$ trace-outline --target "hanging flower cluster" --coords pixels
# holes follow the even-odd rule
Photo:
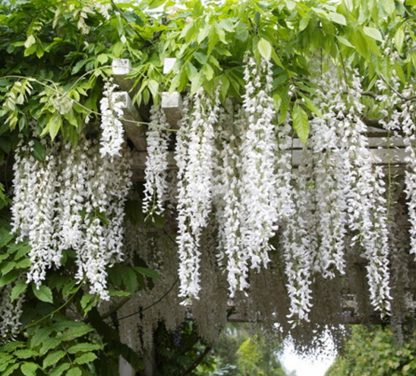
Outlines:
[[[405,159],[407,166],[405,173],[405,190],[407,198],[407,204],[410,226],[409,232],[410,234],[410,253],[416,257],[416,124],[414,118],[416,107],[414,101],[408,100],[401,100],[396,93],[395,98],[397,103],[401,103],[402,112],[393,112],[387,126],[394,127],[398,122],[400,125],[404,135],[403,140],[405,145],[406,157]],[[409,98],[414,95],[414,91],[410,87],[403,90],[403,98]]]
[[[116,262],[122,261],[123,255],[122,249],[123,239],[124,206],[131,183],[131,173],[129,165],[129,155],[127,147],[123,149],[119,158],[101,158],[95,149],[91,158],[92,168],[89,172],[89,179],[85,188],[88,193],[88,199],[85,203],[86,219],[85,232],[83,236],[84,241],[77,250],[76,248],[78,269],[76,277],[80,280],[86,278],[90,284],[90,293],[99,295],[101,299],[108,300],[109,296],[107,290],[107,268]]]
[[[369,149],[368,139],[366,135],[367,127],[361,119],[363,107],[360,101],[362,93],[361,85],[357,72],[353,76],[351,87],[349,91],[350,109],[342,123],[343,127],[339,129],[341,144],[346,157],[344,167],[347,200],[349,219],[349,228],[357,234],[352,241],[359,241],[364,251],[364,256],[369,260],[369,266],[367,270],[367,278],[370,286],[370,299],[375,309],[383,315],[390,312],[389,262],[388,257],[389,253],[387,221],[386,216],[386,204],[384,184],[384,173],[382,169],[373,165],[378,162]],[[371,293],[371,291],[376,291],[377,295]]]
[[[246,128],[244,133],[241,148],[241,184],[243,188],[241,202],[243,214],[242,233],[242,246],[247,254],[252,268],[259,270],[260,266],[266,266],[270,260],[268,253],[272,248],[270,241],[277,229],[278,207],[275,170],[277,145],[276,144],[274,120],[275,116],[274,103],[270,95],[272,88],[272,72],[271,63],[264,60],[258,66],[253,58],[249,58],[246,65],[244,74],[245,86],[245,93],[243,97],[243,108],[246,119]]]
[[[14,285],[8,284],[0,290],[0,313],[1,317],[0,326],[0,343],[7,340],[13,339],[19,332],[21,324],[20,320],[22,313],[22,307],[24,300],[24,294],[20,296],[14,301],[11,300],[11,294],[13,286]]]
[[[168,191],[167,173],[168,161],[168,149],[169,135],[166,130],[169,128],[164,111],[159,107],[153,106],[151,109],[151,120],[148,128],[146,141],[147,145],[147,156],[145,168],[145,184],[144,189],[143,212],[161,214],[164,210],[164,204]]]
[[[14,195],[12,209],[12,231],[18,234],[18,240],[27,239],[31,248],[29,255],[31,266],[28,275],[28,282],[33,281],[38,287],[45,278],[47,269],[60,266],[63,249],[72,249],[76,250],[78,267],[77,276],[78,280],[85,279],[89,280],[91,293],[97,294],[103,299],[108,299],[106,276],[108,266],[122,258],[122,249],[124,205],[130,185],[131,176],[129,168],[127,151],[123,148],[120,157],[102,158],[99,153],[99,146],[85,139],[80,145],[60,147],[56,145],[50,149],[45,161],[40,161],[33,157],[33,141],[25,145],[22,141],[16,151],[14,169]]]
[[[345,254],[347,232],[352,233],[352,245],[360,248],[368,260],[367,275],[372,306],[383,314],[390,312],[389,251],[384,173],[369,148],[366,125],[362,121],[361,84],[358,75],[353,71],[351,86],[347,88],[332,83],[329,73],[317,93],[316,105],[322,114],[311,119],[311,136],[303,151],[302,163],[294,173],[291,128],[288,121],[279,127],[275,126],[274,103],[272,97],[272,68],[270,63],[263,60],[259,63],[248,57],[244,71],[245,89],[242,106],[238,108],[229,102],[224,108],[213,105],[202,91],[185,99],[183,116],[177,136],[175,158],[178,168],[178,236],[180,296],[186,298],[197,298],[200,290],[200,239],[202,230],[207,226],[211,207],[215,207],[215,213],[218,226],[218,259],[220,266],[226,269],[230,297],[249,287],[249,271],[266,267],[270,260],[269,253],[273,248],[271,241],[280,225],[290,305],[289,316],[293,322],[307,320],[312,304],[312,285],[315,273],[319,272],[324,278],[333,278],[337,273],[344,274],[346,266]],[[166,185],[166,158],[167,142],[157,125],[166,121],[152,109],[152,121],[149,132],[149,155],[146,167],[145,211],[149,210],[151,200],[157,199],[157,207],[160,212]]]
[[[326,278],[333,278],[336,271],[345,274],[345,240],[348,229],[353,232],[353,243],[364,249],[363,255],[368,259],[367,276],[370,292],[371,304],[382,314],[388,314],[390,310],[389,263],[389,251],[384,174],[383,169],[379,166],[374,167],[376,160],[369,149],[366,133],[367,127],[361,120],[362,105],[360,101],[361,93],[360,82],[357,75],[353,75],[352,85],[347,94],[347,102],[343,97],[342,90],[330,83],[329,76],[322,90],[317,91],[318,105],[322,115],[311,120],[311,137],[297,173],[294,177],[294,201],[297,209],[296,214],[288,219],[283,232],[283,250],[286,263],[287,286],[291,303],[289,316],[294,319],[306,319],[311,306],[311,292],[310,288],[314,272],[318,271]]]
[[[242,192],[241,177],[241,160],[239,147],[241,143],[240,136],[240,132],[244,127],[244,119],[241,114],[241,109],[237,115],[237,119],[234,119],[233,108],[221,112],[219,119],[219,127],[217,139],[218,147],[216,150],[215,193],[214,199],[216,210],[216,214],[218,225],[218,257],[220,265],[226,268],[230,297],[234,297],[236,291],[248,288],[248,274],[249,270],[248,261],[248,255],[244,250],[242,244],[242,220],[243,222],[241,199]]]
[[[60,266],[61,253],[57,244],[57,233],[55,217],[59,199],[57,188],[59,187],[58,176],[58,161],[53,152],[49,154],[44,162],[40,162],[32,154],[33,142],[25,144],[21,142],[16,151],[15,158],[13,187],[14,185],[14,195],[12,209],[12,231],[18,234],[18,240],[28,240],[31,247],[29,255],[31,262],[31,266],[28,276],[28,282],[33,281],[38,287],[45,278],[47,269]]]
[[[217,100],[213,105],[201,89],[191,98],[184,101],[184,114],[177,137],[177,143],[175,158],[178,168],[178,233],[177,240],[180,263],[179,269],[180,287],[180,296],[186,298],[197,298],[200,288],[200,279],[199,264],[200,256],[199,243],[202,230],[206,227],[211,208],[212,196],[213,174],[214,126],[217,121],[218,113]]]
[[[101,122],[100,126],[102,131],[101,136],[101,141],[100,154],[103,156],[108,156],[112,157],[120,154],[124,140],[124,129],[121,120],[123,113],[124,104],[118,97],[116,92],[118,85],[113,82],[113,79],[109,79],[104,86],[103,96],[100,102]]]
[[[287,289],[290,302],[288,318],[295,324],[297,320],[308,320],[308,315],[312,306],[312,296],[311,285],[313,281],[314,261],[316,257],[317,249],[316,226],[314,209],[315,205],[315,198],[313,192],[313,188],[310,184],[313,177],[312,159],[309,151],[304,149],[304,154],[300,165],[293,177],[293,182],[294,186],[291,193],[293,202],[292,215],[284,224],[282,234],[283,255],[285,262],[285,272],[287,279]]]

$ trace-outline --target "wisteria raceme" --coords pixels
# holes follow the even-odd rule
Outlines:
[[[21,143],[16,152],[14,170],[14,196],[12,206],[12,227],[14,232],[18,233],[18,240],[28,240],[31,249],[29,253],[31,264],[27,279],[39,286],[46,277],[46,271],[52,267],[59,267],[63,250],[72,248],[76,251],[78,268],[77,279],[85,279],[90,283],[91,293],[97,294],[103,299],[109,299],[106,285],[107,269],[113,262],[122,260],[122,249],[124,206],[131,182],[127,150],[123,149],[120,156],[111,158],[101,158],[98,145],[83,139],[79,145],[73,147],[56,145],[52,148],[46,148],[49,152],[44,161],[38,161],[32,155],[33,141],[26,146]]]
[[[124,129],[121,120],[123,113],[124,104],[117,96],[116,91],[118,87],[111,79],[105,83],[104,87],[103,96],[100,102],[101,122],[100,126],[102,130],[100,144],[101,144],[100,153],[103,156],[116,156],[120,154],[124,140]]]
[[[92,145],[88,140],[83,140],[82,145],[73,146],[68,144],[64,146],[61,158],[62,169],[61,176],[61,185],[63,189],[60,195],[60,209],[58,218],[60,231],[58,234],[59,238],[58,244],[62,250],[71,248],[78,249],[83,241],[83,221],[81,213],[87,200],[89,199],[87,186],[89,170],[88,151]]]
[[[11,293],[13,286],[11,283],[1,289],[0,294],[0,313],[1,317],[0,326],[0,343],[12,340],[19,332],[21,325],[20,320],[22,313],[22,306],[25,298],[24,294],[21,295],[14,301],[11,300]]]
[[[313,265],[317,250],[316,227],[316,223],[314,211],[314,199],[313,190],[309,187],[309,183],[312,178],[312,171],[310,163],[312,162],[311,154],[305,148],[302,161],[297,172],[294,176],[294,187],[292,191],[294,206],[294,214],[286,220],[283,226],[282,236],[283,254],[285,262],[285,273],[287,277],[287,289],[290,303],[288,316],[294,326],[300,320],[308,320],[308,315],[312,306],[312,296],[311,285],[313,281]]]
[[[319,240],[319,248],[315,262],[324,277],[333,278],[336,270],[342,274],[345,272],[344,252],[345,248],[345,238],[347,227],[346,202],[345,197],[344,160],[342,151],[338,148],[338,138],[336,133],[337,121],[337,112],[342,111],[340,107],[341,99],[338,91],[331,90],[328,85],[325,91],[318,90],[318,97],[320,95],[322,116],[314,118],[311,122],[311,147],[313,152],[315,193],[317,206],[316,207],[317,229]]]
[[[144,189],[143,212],[147,213],[155,211],[156,215],[164,212],[164,203],[166,199],[168,188],[167,178],[168,156],[168,147],[169,135],[166,130],[169,126],[167,122],[166,117],[161,107],[152,106],[151,111],[151,119],[146,139],[147,145],[147,156],[145,168],[145,182]]]
[[[17,234],[17,240],[20,241],[28,237],[29,233],[30,220],[30,206],[27,204],[33,202],[33,192],[32,187],[36,182],[36,178],[35,171],[36,161],[31,152],[31,148],[33,147],[33,142],[26,145],[21,140],[17,147],[14,158],[15,160],[13,167],[14,176],[13,181],[13,185],[14,191],[12,207],[11,206],[12,219],[11,224],[13,233]]]
[[[281,127],[276,127],[277,139],[276,166],[276,194],[277,212],[279,219],[279,223],[283,220],[290,218],[294,213],[294,206],[292,194],[291,180],[292,176],[292,154],[291,150],[292,146],[291,128],[289,123],[285,122]]]
[[[370,182],[372,190],[370,197],[371,210],[372,231],[363,234],[363,245],[365,250],[364,254],[368,260],[367,271],[367,277],[369,285],[370,300],[374,308],[379,311],[382,315],[390,314],[391,306],[390,285],[389,260],[389,230],[387,224],[387,204],[385,194],[386,190],[384,180],[385,176],[381,166],[375,166],[373,177]]]
[[[56,231],[54,219],[58,197],[57,189],[58,179],[58,160],[53,149],[44,162],[38,161],[33,155],[33,141],[26,145],[21,142],[16,152],[14,169],[15,173],[13,182],[14,186],[14,194],[12,206],[12,231],[18,234],[18,240],[27,239],[31,248],[29,255],[31,265],[28,275],[28,282],[33,281],[38,287],[45,278],[47,270],[53,266],[60,267],[61,253],[54,235]]]
[[[407,167],[405,173],[405,190],[407,197],[407,205],[409,217],[410,227],[409,231],[410,235],[410,253],[416,257],[416,125],[413,117],[415,112],[416,107],[413,101],[405,101],[402,106],[402,110],[400,117],[402,128],[404,135],[404,141],[406,153],[406,159]],[[409,88],[403,92],[406,97],[410,97],[413,93]]]
[[[187,208],[187,183],[185,179],[185,174],[189,158],[188,152],[189,136],[188,132],[190,120],[190,107],[189,98],[185,98],[183,105],[183,113],[180,121],[180,125],[176,141],[175,158],[178,169],[178,193],[177,204],[178,216],[177,220],[178,224],[178,233],[177,238],[179,261],[179,276],[181,283],[181,290],[180,295],[186,296],[191,288],[197,294],[199,290],[199,278],[198,274],[199,251],[196,245],[190,229]]]
[[[385,117],[380,121],[384,128],[391,133],[390,138],[397,139],[402,136],[398,133],[402,131],[406,154],[405,160],[406,164],[405,179],[405,190],[407,198],[407,204],[410,226],[409,230],[410,238],[410,253],[416,255],[416,141],[416,125],[414,119],[414,115],[416,107],[414,101],[405,99],[414,96],[414,89],[409,85],[403,89],[400,96],[400,83],[398,77],[393,72],[391,85],[392,89],[389,88],[384,81],[380,80],[376,82],[379,93],[376,98],[383,106],[382,115]],[[390,147],[395,143],[390,139]]]
[[[206,226],[211,208],[213,177],[214,124],[216,123],[218,114],[218,103],[211,104],[209,99],[205,96],[202,90],[195,94],[190,103],[185,102],[185,106],[189,106],[189,113],[183,117],[177,139],[177,146],[175,156],[178,168],[178,234],[177,239],[180,262],[179,270],[180,286],[180,296],[186,298],[197,298],[200,288],[199,263],[200,255],[199,242],[202,229]]]
[[[373,164],[378,162],[370,151],[366,134],[367,127],[361,119],[363,106],[360,101],[362,89],[358,75],[354,74],[348,97],[350,106],[346,115],[341,114],[337,115],[340,120],[338,129],[341,147],[344,153],[345,194],[347,199],[349,226],[351,230],[357,232],[353,240],[354,244],[358,241],[370,263],[367,272],[367,278],[369,282],[373,306],[383,314],[388,314],[390,309],[390,303],[388,261],[388,236],[384,209],[385,205],[382,170],[376,169],[376,175],[374,175]]]
[[[239,152],[240,138],[238,132],[244,125],[244,120],[240,109],[236,121],[231,113],[222,112],[219,121],[218,143],[219,149],[217,160],[216,182],[215,193],[216,212],[218,225],[219,239],[218,251],[220,256],[220,264],[226,268],[229,292],[229,296],[233,298],[236,292],[244,290],[249,286],[248,281],[248,275],[249,269],[248,260],[248,256],[243,247],[242,242],[242,234],[241,230],[242,222],[241,192],[242,188],[240,178],[241,164]]]
[[[263,60],[258,67],[253,58],[249,58],[246,64],[244,75],[245,85],[245,93],[243,97],[243,106],[247,123],[241,147],[241,183],[244,188],[241,198],[241,204],[244,212],[242,232],[243,240],[243,247],[247,252],[252,268],[259,270],[262,265],[266,266],[270,260],[268,253],[272,248],[269,242],[276,232],[278,216],[277,210],[278,206],[276,188],[276,177],[274,172],[276,163],[276,143],[274,126],[273,122],[275,115],[273,100],[270,96],[272,85],[271,63]]]
[[[101,158],[96,149],[92,147],[91,162],[91,168],[88,174],[88,181],[87,185],[88,199],[85,205],[86,215],[84,221],[85,232],[83,241],[77,250],[77,260],[78,270],[76,276],[79,280],[84,278],[90,283],[90,293],[99,295],[102,300],[109,300],[107,288],[107,268],[114,263],[122,260],[122,249],[124,210],[124,205],[131,183],[131,174],[129,166],[127,150],[123,149],[119,157],[109,158]]]

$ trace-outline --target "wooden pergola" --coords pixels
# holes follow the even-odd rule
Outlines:
[[[113,76],[121,91],[114,94],[124,105],[125,110],[123,122],[126,134],[133,148],[132,158],[133,178],[136,184],[143,183],[146,158],[146,123],[148,117],[146,108],[136,108],[131,99],[135,93],[132,89],[134,83],[129,77],[132,68],[129,59],[114,59],[112,65]],[[386,319],[382,319],[375,313],[363,315],[359,313],[358,305],[364,304],[357,301],[358,289],[348,286],[359,283],[363,287],[366,283],[366,261],[360,257],[354,257],[349,261],[352,269],[351,275],[345,278],[346,287],[339,298],[341,310],[336,321],[342,324],[375,324],[386,323]],[[377,119],[363,119],[368,128],[368,140],[371,151],[379,164],[392,166],[396,169],[402,169],[405,164],[405,146],[402,139],[391,135],[381,127]],[[181,117],[182,107],[182,100],[179,92],[163,92],[161,98],[161,106],[172,129],[178,129],[178,124]],[[252,311],[230,306],[231,313],[228,317],[228,322],[262,322],[264,318],[253,315]],[[293,165],[298,166],[302,158],[303,144],[295,137],[291,148]],[[150,349],[149,354],[145,354],[146,375],[153,375],[155,370],[154,357]],[[131,329],[132,321],[120,321],[120,333],[125,338],[129,338],[128,334]],[[124,376],[133,376],[134,372],[130,365],[122,360],[120,364],[120,374]],[[164,73],[168,74],[175,64],[175,58],[165,59]],[[176,169],[172,150],[169,155],[169,163],[168,167],[171,171]],[[119,315],[134,314],[134,308],[123,307]],[[409,274],[416,275],[415,264],[410,261],[408,266]],[[414,297],[416,291],[412,291]]]

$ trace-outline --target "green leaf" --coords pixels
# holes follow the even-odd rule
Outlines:
[[[56,349],[61,343],[62,342],[60,337],[55,337],[57,338],[47,338],[43,343],[39,351],[42,356],[46,354],[51,350]]]
[[[31,262],[29,258],[25,258],[16,263],[15,268],[18,269],[23,269],[28,268],[31,264]]]
[[[272,50],[272,58],[274,62],[276,65],[281,67],[284,68],[284,67],[279,56],[278,55],[275,50]]]
[[[199,44],[205,39],[206,39],[209,34],[210,28],[211,28],[209,24],[205,24],[203,28],[199,31],[197,39],[197,43]]]
[[[97,60],[100,64],[104,64],[108,62],[109,56],[106,54],[102,53],[97,56]]]
[[[47,368],[57,363],[65,356],[65,352],[61,350],[50,353],[46,356],[43,361],[43,368]]]
[[[321,108],[316,107],[312,100],[307,97],[302,95],[302,97],[304,100],[307,108],[318,117],[322,117],[322,113],[320,109]]]
[[[156,80],[150,79],[148,82],[148,86],[152,95],[153,99],[154,98],[157,96],[159,88],[159,84]]]
[[[396,49],[400,52],[402,51],[403,43],[404,43],[405,35],[402,27],[400,27],[396,32],[394,36],[394,41]]]
[[[50,336],[51,332],[52,334],[53,328],[48,328],[44,327],[37,330],[36,331],[30,339],[30,345],[33,349],[34,348],[50,340],[49,334]]]
[[[26,359],[34,357],[39,355],[38,352],[35,351],[30,349],[18,349],[20,350],[16,350],[14,353],[15,356],[21,359]]]
[[[382,0],[382,5],[387,14],[390,15],[394,12],[396,8],[395,7],[395,1],[393,0]]]
[[[67,371],[66,376],[81,376],[82,374],[82,372],[80,368],[76,367],[75,368],[71,368],[71,369]]]
[[[16,263],[14,261],[10,261],[8,262],[7,262],[2,266],[0,271],[2,275],[5,275],[15,268]]]
[[[45,148],[42,144],[42,143],[37,140],[34,140],[33,153],[33,155],[36,159],[40,161],[44,161],[46,157],[46,152]]]
[[[329,20],[330,20],[335,23],[342,25],[347,25],[347,23],[345,17],[341,14],[333,12],[330,12],[328,15]]]
[[[126,267],[125,269],[124,267],[121,277],[123,284],[129,292],[133,292],[137,290],[138,287],[138,283],[135,271],[131,268],[130,267]]]
[[[127,297],[131,296],[131,292],[129,292],[121,290],[116,290],[110,289],[109,292],[110,297]]]
[[[83,295],[80,302],[81,307],[83,310],[85,316],[96,304],[97,302],[97,297],[94,295],[87,293]]]
[[[97,355],[91,352],[88,352],[77,357],[74,361],[74,363],[81,365],[83,364],[87,364],[93,362],[96,358],[97,360]]]
[[[15,370],[19,368],[20,364],[18,363],[19,364],[14,364],[9,367],[3,372],[2,371],[2,376],[8,376],[12,375]]]
[[[64,372],[70,368],[70,363],[62,363],[57,367],[52,370],[49,374],[49,376],[61,376],[63,373]]]
[[[2,276],[0,279],[0,287],[2,287],[16,280],[19,275],[20,274],[16,271],[12,271],[6,275]]]
[[[68,329],[62,334],[61,339],[63,341],[69,341],[83,336],[93,331],[93,328],[86,324],[79,322],[78,321],[78,325],[74,327]]]
[[[32,290],[35,296],[41,301],[48,303],[53,303],[53,297],[52,292],[50,288],[44,285],[42,285],[38,288],[37,289],[35,285],[32,285]]]
[[[71,74],[75,75],[76,74],[77,74],[88,61],[89,60],[81,60],[77,62],[73,68]]]
[[[35,363],[31,362],[25,362],[21,367],[21,369],[22,373],[26,376],[32,376],[36,375],[36,371],[39,367],[39,365]]]
[[[49,131],[50,136],[52,140],[54,140],[60,129],[62,125],[62,117],[58,114],[53,115],[47,124],[47,128]]]
[[[67,351],[71,354],[75,354],[81,352],[88,352],[98,350],[99,350],[103,347],[99,344],[95,343],[80,343],[70,347]]]
[[[23,294],[27,287],[27,283],[25,281],[19,280],[21,281],[17,281],[15,285],[12,289],[11,291],[10,298],[12,302],[16,300],[19,296]]]
[[[306,113],[300,105],[296,104],[293,109],[292,115],[293,127],[301,142],[304,144],[307,142],[309,135],[310,128],[309,123],[308,117]]]
[[[271,57],[272,51],[272,47],[269,41],[263,38],[261,38],[258,43],[257,46],[259,52],[263,58],[267,61],[269,61]]]
[[[209,64],[205,64],[202,70],[203,73],[209,82],[213,77],[214,75],[214,70],[212,68]]]
[[[338,41],[348,47],[355,48],[349,41],[349,40],[341,36],[337,36]]]
[[[11,241],[14,237],[7,229],[2,227],[1,229],[0,227],[0,247],[3,247],[10,243]]]
[[[24,44],[24,46],[27,50],[29,48],[36,43],[36,40],[34,36],[33,35],[29,35],[26,40]]]
[[[137,266],[138,267],[134,267],[134,268],[136,271],[144,276],[154,279],[156,279],[160,276],[158,272],[154,270],[148,268]]]
[[[368,36],[376,40],[381,42],[383,40],[382,37],[382,36],[379,30],[373,27],[364,27],[364,33]]]

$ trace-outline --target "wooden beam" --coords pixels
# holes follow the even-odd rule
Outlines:
[[[133,104],[128,93],[124,91],[114,93],[113,101],[116,102],[117,101],[122,102],[124,110],[122,121],[127,136],[132,142],[137,150],[142,151],[146,151],[146,138],[145,129],[144,125],[139,122],[141,122],[141,118],[137,110]]]
[[[131,64],[129,59],[114,59],[112,62],[112,73],[116,83],[117,83],[122,91],[130,92],[132,85],[131,79],[126,78],[131,71]]]
[[[405,158],[406,154],[404,149],[371,149],[371,153],[380,161],[376,164],[385,165],[390,164],[399,165],[405,163]],[[146,155],[147,155],[146,151],[136,151],[133,155],[132,162],[133,170],[135,174],[135,181],[141,181],[144,177],[143,172],[145,167]],[[301,149],[292,149],[292,160],[293,166],[298,167],[302,160],[303,154]],[[174,152],[169,152],[168,161],[168,169],[176,169],[176,163],[174,159]]]
[[[166,118],[168,122],[172,128],[177,129],[179,121],[182,116],[182,100],[181,96],[179,92],[162,92],[161,106],[164,111]]]

